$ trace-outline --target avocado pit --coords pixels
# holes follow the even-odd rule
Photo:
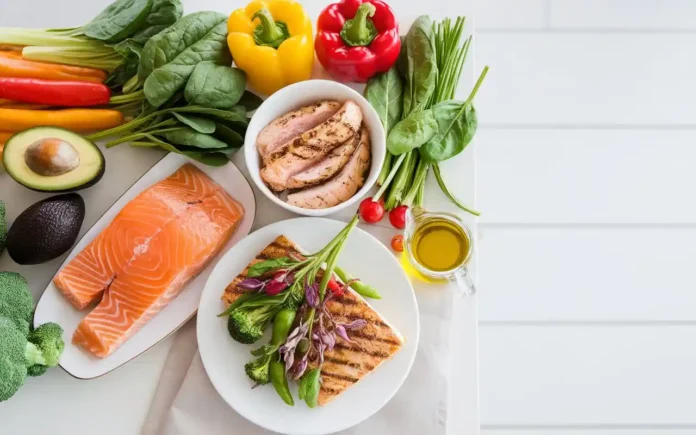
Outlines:
[[[80,163],[80,155],[71,144],[59,138],[51,137],[37,140],[28,147],[25,154],[25,161],[28,167],[37,174],[44,176],[56,176],[65,174],[77,168]]]

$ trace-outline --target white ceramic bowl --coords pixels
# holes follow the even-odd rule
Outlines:
[[[326,80],[309,80],[288,86],[275,93],[265,101],[256,111],[246,131],[244,151],[246,163],[252,179],[261,192],[273,202],[283,208],[295,213],[308,216],[326,216],[337,212],[346,208],[355,206],[357,212],[357,204],[367,193],[375,183],[383,165],[386,151],[386,143],[384,130],[377,113],[363,96],[349,87],[337,82]],[[260,177],[261,159],[256,146],[256,140],[258,135],[263,128],[275,119],[286,113],[304,106],[312,104],[320,100],[335,100],[341,102],[352,100],[361,107],[363,114],[363,121],[370,134],[372,155],[370,172],[364,186],[351,198],[345,202],[333,207],[324,209],[306,209],[290,205],[274,194],[265,184]]]

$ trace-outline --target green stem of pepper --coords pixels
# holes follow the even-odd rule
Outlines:
[[[257,44],[263,46],[269,46],[277,49],[282,43],[284,41],[290,37],[290,33],[286,24],[279,21],[275,21],[270,11],[266,8],[262,8],[252,16],[252,20],[258,18],[261,23],[254,29],[254,39]]]
[[[367,17],[373,17],[376,11],[376,7],[370,3],[362,3],[357,10],[353,19],[348,19],[339,33],[345,43],[350,46],[367,46],[374,40],[378,32],[372,21]]]

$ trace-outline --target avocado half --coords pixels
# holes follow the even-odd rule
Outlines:
[[[103,154],[94,143],[71,131],[54,127],[35,127],[16,134],[9,139],[5,145],[2,157],[5,170],[14,180],[28,188],[36,191],[61,193],[77,191],[94,185],[101,179],[105,171],[105,160]]]

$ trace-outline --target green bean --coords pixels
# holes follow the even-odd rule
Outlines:
[[[381,299],[381,296],[377,290],[373,287],[366,284],[361,281],[356,281],[349,285],[357,293],[367,298],[376,299]],[[354,278],[339,267],[337,265],[334,269],[334,271],[343,282],[346,283],[350,281]]]

